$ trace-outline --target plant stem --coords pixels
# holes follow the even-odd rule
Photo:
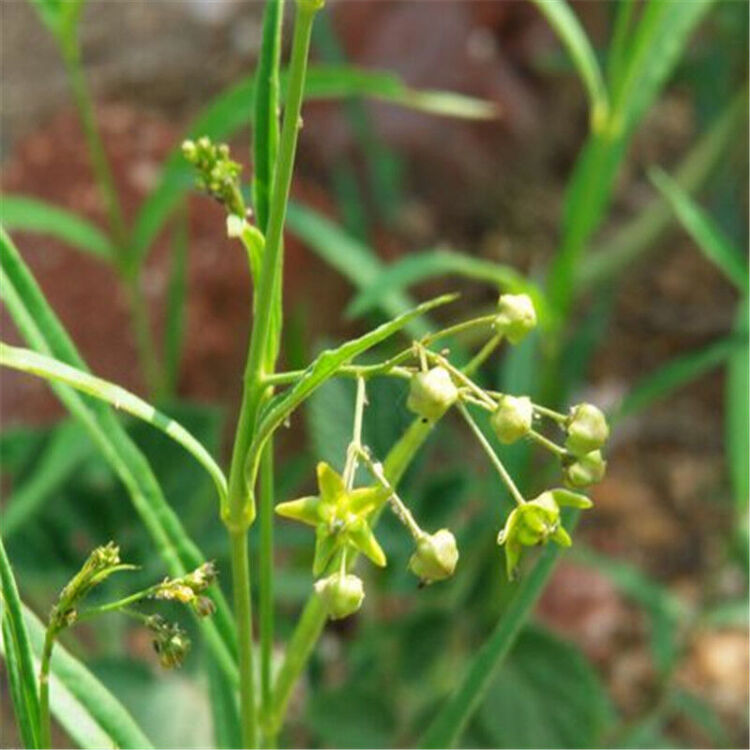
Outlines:
[[[471,376],[481,366],[494,351],[501,342],[503,335],[498,333],[487,341],[480,350],[463,369],[464,375]]]
[[[273,566],[274,560],[273,535],[274,475],[274,456],[271,439],[262,452],[260,467],[260,491],[259,514],[260,536],[259,563],[259,623],[260,645],[260,685],[261,689],[260,708],[260,724],[264,731],[264,746],[275,746],[268,725],[270,713],[272,709],[272,667],[274,628]]]
[[[522,505],[526,502],[510,475],[479,427],[473,419],[464,405],[459,403],[457,407],[490,459],[510,493],[514,500],[518,505]]]
[[[529,438],[556,455],[560,457],[564,457],[568,455],[567,451],[550,440],[543,435],[531,429],[528,434]]]
[[[49,699],[49,674],[51,657],[56,635],[56,630],[48,626],[45,636],[40,666],[39,683],[40,732],[40,748],[51,748],[51,725]]]
[[[247,535],[246,530],[230,531],[231,556],[235,615],[238,635],[240,684],[240,717],[243,748],[253,748],[257,747],[255,693],[253,660],[252,615]]]

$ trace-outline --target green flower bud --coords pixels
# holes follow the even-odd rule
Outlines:
[[[586,487],[601,481],[604,477],[606,470],[606,462],[602,456],[601,451],[596,450],[579,457],[564,468],[564,476],[567,484],[573,487]]]
[[[365,595],[362,580],[354,574],[335,573],[316,582],[314,586],[316,593],[321,600],[330,618],[335,620],[347,617],[359,610]]]
[[[191,140],[185,140],[182,144],[182,152],[187,161],[193,164],[197,156],[197,147],[195,143]]]
[[[421,372],[414,375],[411,380],[407,406],[410,410],[429,421],[435,421],[441,417],[450,406],[454,404],[458,398],[458,390],[453,382],[449,373],[445,368],[438,366],[426,372]]]
[[[509,395],[502,395],[498,405],[490,420],[491,426],[501,443],[510,444],[527,435],[531,429],[533,417],[532,401],[527,397],[516,397]]]
[[[452,575],[455,569],[459,555],[454,535],[448,529],[442,529],[434,534],[424,534],[419,538],[416,550],[409,560],[409,569],[423,581],[427,583],[446,579]]]
[[[568,436],[565,444],[567,449],[576,456],[582,456],[600,448],[605,444],[609,436],[609,428],[604,414],[595,405],[584,403],[572,407],[566,426]]]
[[[525,294],[514,295],[510,294],[502,294],[498,302],[498,313],[493,324],[496,330],[507,338],[513,344],[519,343],[537,324],[536,312],[531,298]]]

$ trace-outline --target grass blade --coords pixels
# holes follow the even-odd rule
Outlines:
[[[348,315],[357,316],[379,306],[380,302],[390,291],[401,290],[428,279],[449,274],[456,274],[467,278],[496,284],[501,290],[529,294],[534,301],[540,321],[544,322],[548,315],[544,294],[540,288],[510,266],[472,257],[447,249],[439,248],[408,255],[389,265],[357,295],[347,309]]]
[[[70,212],[38,199],[25,196],[5,195],[0,198],[0,221],[6,229],[32,232],[52,236],[89,255],[111,263],[115,261],[115,251],[110,241],[102,231],[86,220]]]
[[[136,510],[171,575],[178,578],[203,563],[206,558],[188,536],[178,518],[167,502],[148,462],[108,407],[63,385],[55,383],[52,388],[65,406],[83,425],[90,437],[127,489]],[[56,358],[80,370],[86,370],[86,366],[7,234],[0,227],[0,286],[4,301],[22,336],[37,351]],[[211,593],[217,606],[215,617],[199,619],[199,625],[215,658],[228,678],[236,683],[238,679],[235,659],[236,651],[236,637],[228,605],[218,588]]]
[[[84,748],[114,747],[139,749],[154,747],[127,710],[97,678],[78,660],[57,643],[51,659],[50,702],[52,712],[68,733]],[[24,618],[29,634],[33,651],[37,660],[41,656],[46,626],[24,605]]]
[[[747,293],[748,283],[748,272],[739,252],[721,230],[711,219],[669,175],[659,168],[653,168],[648,172],[651,180],[668,202],[682,226],[695,242],[704,255],[742,292]]]
[[[207,657],[206,662],[206,670],[208,677],[208,685],[213,724],[213,735],[217,748],[240,748],[242,742],[237,697],[236,693],[213,662]]]
[[[590,119],[592,131],[598,132],[605,126],[608,115],[608,98],[601,71],[595,53],[583,28],[568,4],[565,0],[532,0],[538,9],[545,17],[557,34],[571,57],[586,89],[590,104]]]
[[[725,441],[732,489],[739,521],[744,527],[746,535],[748,520],[747,516],[748,498],[750,494],[750,483],[748,459],[750,452],[750,405],[749,401],[750,383],[750,353],[748,349],[748,301],[746,297],[738,309],[735,326],[736,335],[741,337],[742,344],[733,349],[729,356],[726,386]],[[743,547],[747,549],[746,538]]]
[[[80,465],[92,452],[93,447],[78,422],[67,420],[56,427],[35,466],[35,470],[24,483],[17,487],[9,497],[3,510],[3,536],[8,539],[42,508],[45,502],[58,487],[65,482]]]
[[[40,377],[46,380],[62,383],[112,406],[148,423],[178,443],[198,461],[212,478],[221,502],[226,497],[227,487],[226,479],[221,469],[202,444],[187,430],[173,419],[167,416],[145,401],[121,387],[52,358],[27,349],[10,346],[0,341],[0,365]]]
[[[40,748],[40,713],[36,682],[36,674],[33,661],[30,638],[23,617],[21,604],[14,576],[1,538],[0,540],[0,587],[2,607],[2,639],[5,659],[10,678],[13,706],[21,736],[26,747],[33,748]]]
[[[666,397],[674,391],[724,363],[731,354],[743,346],[733,336],[717,342],[697,351],[683,355],[671,360],[637,382],[622,401],[616,412],[611,418],[613,422],[642,411],[650,406],[656,401]]]
[[[189,219],[187,201],[178,213],[173,231],[172,250],[172,259],[167,290],[165,331],[164,332],[164,361],[166,392],[170,395],[176,391],[178,380],[182,349],[186,311],[187,273],[189,242]]]

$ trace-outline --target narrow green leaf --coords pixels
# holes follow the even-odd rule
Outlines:
[[[747,518],[748,498],[750,494],[750,482],[748,457],[750,453],[750,354],[748,347],[748,300],[746,297],[736,313],[735,334],[740,338],[741,344],[733,349],[729,355],[726,385],[725,440],[732,490],[740,523],[747,529]]]
[[[0,221],[6,229],[32,232],[52,236],[85,253],[111,263],[115,258],[115,251],[110,241],[103,232],[91,223],[75,214],[38,199],[26,196],[4,195],[0,199]]]
[[[358,289],[368,286],[384,271],[385,267],[373,250],[342,230],[329,219],[309,207],[290,202],[287,211],[287,225],[289,230],[307,244],[321,257]],[[379,307],[386,315],[393,316],[398,315],[414,307],[415,301],[398,290],[388,290],[379,301]],[[422,321],[416,319],[406,328],[412,336],[419,338],[429,331],[429,326]]]
[[[37,353],[28,349],[10,346],[0,341],[0,365],[38,376],[44,379],[65,384],[81,392],[93,397],[148,423],[165,434],[183,447],[204,467],[214,482],[221,502],[225,499],[227,490],[226,479],[221,469],[202,444],[195,438],[180,424],[134,394],[119,386],[75,368],[51,357]]]
[[[559,548],[555,545],[549,545],[542,551],[539,559],[526,577],[516,586],[516,590],[490,636],[475,654],[468,667],[460,677],[459,684],[436,714],[419,743],[420,748],[450,748],[456,745],[469,721],[483,702],[488,690],[515,641],[522,626],[530,614],[554,567],[559,555]],[[578,517],[578,510],[565,514],[564,523],[565,527],[572,530]]]
[[[444,295],[422,304],[356,339],[349,341],[335,349],[323,351],[308,368],[306,372],[292,388],[273,399],[261,416],[261,420],[249,452],[250,477],[254,475],[260,450],[268,437],[297,407],[319,387],[336,374],[340,367],[405,328],[409,322],[437,307],[448,303],[456,299],[456,295]]]
[[[109,407],[62,384],[55,383],[50,385],[66,407],[83,425],[91,438],[127,489],[134,506],[171,575],[177,578],[202,564],[206,558],[186,533],[179,519],[167,502],[149,463],[128,435]],[[21,334],[33,349],[85,372],[86,366],[7,234],[0,227],[0,288],[5,304]],[[218,607],[214,618],[200,618],[199,625],[215,659],[229,679],[236,683],[238,679],[235,659],[236,651],[236,637],[229,608],[217,586],[211,593]]]
[[[216,747],[229,749],[241,747],[242,743],[237,696],[233,686],[227,682],[223,675],[210,658],[206,658],[206,665],[213,723],[213,734]]]
[[[177,387],[182,350],[186,315],[187,273],[189,242],[189,219],[187,201],[178,213],[173,231],[172,248],[172,258],[167,289],[167,304],[164,338],[164,368],[168,394],[173,394]]]
[[[349,66],[311,66],[307,71],[305,94],[307,100],[324,100],[358,96],[368,96],[382,99],[401,106],[417,108],[430,113],[449,116],[486,119],[497,114],[493,104],[455,94],[410,89],[394,74],[353,68]],[[142,259],[179,199],[193,185],[191,169],[182,156],[180,149],[176,148],[166,161],[158,184],[140,207],[133,228],[133,251],[138,258]],[[253,75],[233,85],[218,96],[207,106],[188,129],[187,137],[209,136],[214,139],[226,138],[252,121],[255,84]],[[281,76],[282,97],[285,86],[286,76]]]
[[[699,350],[674,358],[636,383],[622,401],[612,418],[615,421],[642,411],[658,400],[666,397],[674,391],[724,363],[732,352],[741,347],[741,343],[732,337],[728,337]]]
[[[690,235],[703,253],[742,292],[747,293],[748,285],[748,271],[739,251],[712,220],[671,177],[661,169],[655,167],[648,171],[650,179],[666,199],[686,232]]]
[[[448,249],[440,248],[416,253],[412,253],[389,265],[370,283],[358,294],[347,309],[349,315],[358,316],[380,305],[381,300],[391,291],[398,291],[431,278],[451,274],[456,274],[470,279],[482,281],[497,285],[503,291],[528,294],[533,300],[541,322],[548,321],[548,311],[544,294],[540,288],[512,267],[494,262],[465,255]]]
[[[586,89],[590,104],[590,118],[592,130],[599,131],[605,126],[608,114],[608,103],[606,90],[596,55],[585,32],[573,11],[565,0],[532,0],[556,32],[570,55],[576,67]]]
[[[40,748],[40,712],[36,678],[29,635],[23,617],[22,608],[14,576],[2,539],[0,539],[0,588],[2,608],[2,640],[5,659],[11,679],[13,706],[21,736],[26,746],[32,748]]]
[[[60,723],[82,748],[116,747],[121,748],[152,748],[152,744],[135,722],[130,714],[112,694],[83,664],[58,643],[55,647],[51,660],[50,709]],[[42,652],[46,626],[24,605],[23,617],[28,630],[34,655],[38,661]]]
[[[8,498],[3,513],[3,535],[7,539],[20,528],[41,509],[46,500],[61,486],[93,451],[93,447],[79,424],[74,421],[67,420],[56,427],[28,479],[17,487]]]

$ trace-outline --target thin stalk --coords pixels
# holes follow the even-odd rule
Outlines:
[[[49,677],[51,657],[57,633],[54,628],[47,628],[40,665],[39,684],[40,730],[40,748],[51,748],[51,725],[49,699]]]
[[[529,438],[541,446],[558,456],[563,457],[568,455],[567,451],[550,440],[543,435],[531,429],[528,434]]]
[[[243,748],[255,748],[257,744],[255,691],[253,662],[252,613],[247,536],[246,530],[230,532],[234,603],[238,637],[240,684],[240,717]]]
[[[142,365],[148,391],[152,394],[158,394],[163,391],[162,384],[161,370],[158,360],[151,331],[147,306],[139,274],[128,277],[126,282],[136,343]]]
[[[457,407],[481,445],[515,501],[518,505],[522,505],[526,502],[510,475],[477,424],[475,422],[464,405],[459,403]]]
[[[273,579],[274,557],[273,531],[274,479],[274,454],[270,439],[261,456],[260,471],[259,519],[260,533],[259,564],[259,612],[261,713],[260,722],[264,732],[264,746],[276,746],[274,733],[269,731],[268,721],[272,707],[272,670],[274,627],[274,594]]]
[[[467,364],[463,369],[464,374],[468,376],[473,375],[476,371],[481,366],[500,344],[503,338],[502,334],[498,333],[488,340],[480,350]]]

